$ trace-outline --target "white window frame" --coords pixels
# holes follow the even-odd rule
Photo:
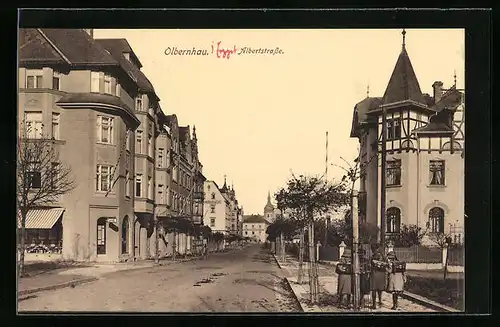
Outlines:
[[[164,204],[164,185],[162,184],[158,184],[158,200],[159,204]]]
[[[112,91],[112,83],[111,76],[107,74],[104,74],[104,93],[107,94],[113,94]]]
[[[126,170],[125,177],[126,178],[125,183],[125,196],[128,198],[130,198],[130,174],[129,170]]]
[[[148,176],[147,183],[148,194],[147,198],[149,199],[153,199],[153,192],[152,177],[150,176]]]
[[[117,82],[116,81],[115,90],[115,95],[118,97],[120,97],[121,93],[121,85]]]
[[[52,85],[52,89],[57,90],[61,90],[61,74],[58,72],[57,71],[53,71]],[[56,89],[54,81],[57,79],[58,85],[58,86]]]
[[[25,85],[27,89],[38,89],[43,88],[43,70],[41,69],[27,69],[26,72],[26,83]],[[33,79],[33,87],[28,87],[28,80],[31,76]]]
[[[52,137],[55,141],[56,140],[60,139],[60,113],[54,113],[53,111],[52,116]]]
[[[134,191],[135,197],[137,197],[141,198],[142,196],[143,191],[142,178],[142,174],[136,174],[135,182],[134,187]],[[139,192],[137,192],[137,187],[139,184]]]
[[[96,173],[96,191],[99,192],[105,192],[112,191],[113,166],[109,165],[98,164],[97,166]],[[106,184],[104,183],[107,183],[107,187],[105,186]]]
[[[144,111],[144,105],[142,95],[136,97],[135,102],[136,111]]]
[[[92,71],[91,72],[91,82],[90,89],[91,93],[100,93],[100,72]]]
[[[164,166],[164,153],[165,153],[163,148],[159,148],[158,151],[158,163],[157,167],[159,168],[163,168]]]
[[[143,131],[139,130],[137,131],[136,132],[136,153],[141,154],[142,154],[142,139]]]
[[[41,139],[43,136],[43,114],[40,110],[36,112],[25,112],[26,137],[29,139]]]
[[[152,135],[150,132],[148,135],[148,155],[151,157],[153,157],[153,148]]]
[[[114,118],[112,117],[99,115],[98,117],[97,115],[97,141],[98,143],[107,144],[113,144],[114,139],[113,137],[114,131],[113,126]],[[108,134],[106,135],[108,139],[105,142],[103,139],[103,134]],[[107,126],[107,132],[105,133],[105,129]]]

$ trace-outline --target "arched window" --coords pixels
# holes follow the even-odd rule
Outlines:
[[[129,245],[128,247],[129,241],[129,232],[130,234],[129,221],[128,216],[125,216],[122,223],[122,233],[121,237],[122,247],[122,254],[126,254],[130,251],[128,251]]]
[[[436,233],[444,233],[444,210],[438,207],[433,207],[429,212],[429,221],[431,232]]]
[[[106,254],[106,228],[107,218],[102,217],[97,220],[97,255]]]
[[[389,233],[399,233],[400,231],[400,224],[401,214],[400,209],[395,207],[392,207],[387,210],[386,219],[386,232]]]

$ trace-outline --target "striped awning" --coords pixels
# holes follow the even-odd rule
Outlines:
[[[26,219],[26,224],[25,229],[51,229],[61,216],[65,209],[63,208],[51,208],[49,209],[33,209],[28,212]],[[18,227],[21,228],[21,218],[18,214]]]

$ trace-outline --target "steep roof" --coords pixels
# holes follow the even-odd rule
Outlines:
[[[140,90],[146,92],[154,94],[157,98],[154,88],[152,84],[149,80],[140,69],[140,68],[135,65],[124,56],[124,53],[128,52],[135,58],[137,58],[133,52],[133,51],[126,39],[96,39],[95,41],[99,44],[105,49],[108,50],[113,57],[127,73],[131,74],[132,79],[136,82]]]
[[[411,100],[425,105],[426,102],[420,88],[419,83],[409,57],[403,42],[402,50],[399,56],[382,99],[382,104],[387,104],[405,101],[406,100]]]
[[[367,97],[355,105],[354,110],[352,122],[351,133],[350,137],[356,137],[356,131],[360,124],[368,122],[368,117],[367,113],[370,111],[379,107],[381,103],[382,99],[381,97]]]
[[[112,55],[101,46],[89,35],[82,29],[38,29],[38,31],[64,55],[71,64],[76,65],[118,65],[118,63],[112,56]]]
[[[442,96],[441,99],[431,108],[438,112],[444,109],[455,110],[461,103],[463,99],[463,95],[461,92],[457,90],[455,86],[453,86],[445,92]]]
[[[266,224],[270,223],[266,221],[262,216],[258,215],[250,215],[248,216],[243,216],[243,223],[268,223]]]
[[[104,38],[96,39],[96,41],[104,43],[107,43],[109,40],[109,45],[114,47],[122,53],[129,53],[130,55],[133,59],[133,61],[136,61],[140,69],[143,66],[139,59],[128,42],[125,38],[109,39]]]
[[[52,63],[61,63],[70,64],[63,58],[62,54],[57,51],[55,47],[50,44],[44,36],[40,33],[38,29],[31,28],[29,29],[19,29],[19,57],[21,62],[29,62]]]
[[[180,126],[179,129],[179,138],[181,142],[183,142],[189,140],[190,134],[190,130],[189,132],[190,127],[188,126]]]
[[[443,108],[442,110],[431,116],[428,124],[422,127],[415,129],[413,132],[421,134],[428,134],[445,133],[447,134],[455,132],[452,126],[451,127],[453,114],[451,110],[447,108]]]

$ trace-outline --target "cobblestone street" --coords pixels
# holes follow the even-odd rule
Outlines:
[[[296,312],[301,310],[297,302],[281,277],[280,270],[271,255],[259,245],[253,245],[244,249],[210,255],[208,260],[199,260],[135,271],[121,271],[107,275],[94,282],[77,286],[34,294],[19,303],[19,312],[34,311],[124,311],[147,312]]]

